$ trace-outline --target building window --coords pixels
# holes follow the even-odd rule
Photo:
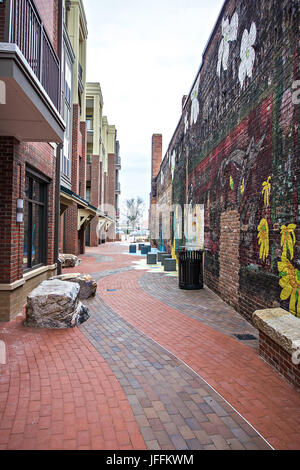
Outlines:
[[[89,131],[93,131],[93,115],[89,113],[87,113],[86,120],[87,126],[87,130]]]
[[[71,151],[71,137],[70,139],[71,132],[70,111],[66,105],[65,109],[65,113],[66,129],[64,136],[64,140],[63,161],[63,173],[69,178],[70,178],[71,172],[70,155]]]
[[[48,187],[47,183],[40,177],[28,171],[26,174],[24,213],[24,241],[23,264],[24,271],[28,270],[46,263],[46,241],[47,239],[46,224],[47,199]]]
[[[89,202],[90,202],[91,194],[91,189],[92,188],[88,187],[86,189],[86,201]]]
[[[70,65],[66,62],[65,65],[65,98],[68,104],[71,105],[71,97],[72,79],[72,74]]]

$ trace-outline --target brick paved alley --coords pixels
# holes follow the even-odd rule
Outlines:
[[[177,278],[158,272],[134,268],[141,257],[128,254],[128,246],[120,244],[106,244],[96,248],[89,248],[79,267],[64,271],[90,273],[99,283],[96,297],[85,302],[91,313],[91,318],[79,328],[68,330],[32,330],[23,326],[24,315],[17,317],[13,322],[0,324],[0,340],[5,342],[6,354],[0,365],[0,449],[101,449],[105,450],[182,449],[298,449],[300,445],[300,397],[296,390],[258,356],[258,332],[245,320],[208,289],[191,292],[178,290]],[[246,342],[240,335],[248,335]]]

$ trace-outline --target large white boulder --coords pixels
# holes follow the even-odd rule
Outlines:
[[[79,265],[80,265],[81,261],[76,255],[70,254],[60,254],[59,257],[60,262],[61,260],[62,266],[63,267],[67,268],[70,267],[75,267]]]
[[[81,324],[88,320],[90,316],[88,309],[79,300],[79,294],[80,288],[79,284],[71,282],[67,282],[59,280],[49,280],[43,282],[27,296],[26,315],[26,320],[24,324],[28,327],[39,328],[57,329],[72,328]]]
[[[51,280],[59,280],[69,282],[73,282],[79,284],[80,288],[79,295],[79,300],[86,300],[96,295],[97,288],[97,284],[95,280],[91,276],[87,274],[73,273],[64,274],[51,278]]]

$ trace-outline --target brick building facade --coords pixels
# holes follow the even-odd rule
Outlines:
[[[57,0],[35,1],[35,3],[4,0],[0,7],[0,80],[5,83],[5,103],[0,105],[0,213],[2,221],[0,231],[0,321],[7,321],[17,314],[23,307],[27,294],[43,280],[55,275],[58,256],[57,243],[58,237],[56,219],[57,206],[56,201],[57,188],[56,179],[57,163],[60,159],[60,148],[58,144],[62,144],[65,126],[60,114],[60,70],[62,39],[61,16],[62,1]],[[37,17],[36,23],[29,25],[43,38],[44,58],[40,51],[40,44],[34,43],[34,34],[30,39],[27,34],[29,24],[24,22],[25,15],[29,18]],[[19,15],[21,6],[23,15]]]
[[[204,224],[198,223],[198,228],[204,240],[205,254],[205,283],[251,322],[253,310],[280,306],[300,317],[300,291],[299,260],[300,254],[299,195],[300,189],[299,164],[299,79],[299,3],[292,0],[250,1],[228,0],[224,4],[220,15],[206,47],[201,65],[188,96],[184,98],[182,115],[169,145],[168,150],[158,169],[159,140],[154,135],[152,187],[152,209],[157,202],[168,201],[173,207],[191,204],[193,209],[197,204],[204,209]],[[163,218],[155,222],[160,228],[151,241],[158,246],[168,249],[191,243],[190,239],[182,235],[179,240],[174,240],[174,230],[166,237],[167,228]],[[177,219],[174,208],[171,217],[173,228],[184,222]]]
[[[101,228],[106,238],[115,239],[116,151],[116,131],[114,126],[108,126],[106,118],[104,129],[99,128],[99,139],[105,139],[92,159],[87,155],[88,141],[86,110],[86,61],[87,23],[82,0],[5,0],[0,6],[0,213],[3,223],[0,228],[0,321],[10,320],[22,309],[28,293],[42,281],[54,275],[59,267],[59,252],[78,254],[84,253],[86,243],[96,246],[101,240]],[[113,210],[104,206],[108,200],[113,205]],[[104,159],[102,153],[104,147]]]
[[[89,246],[95,246],[106,241],[114,241],[116,238],[116,228],[118,220],[120,186],[119,183],[119,172],[121,168],[121,162],[119,152],[119,143],[117,140],[117,132],[115,126],[109,125],[107,117],[103,115],[103,111],[104,103],[100,83],[87,83],[87,101],[86,106],[87,128],[87,166],[86,189],[87,199],[93,206],[98,208],[98,214],[91,222],[86,234],[86,244]]]
[[[61,168],[60,221],[60,253],[83,254],[86,246],[97,246],[104,239],[114,239],[115,229],[115,211],[105,207],[112,182],[108,183],[108,153],[109,148],[115,154],[115,126],[108,126],[107,119],[102,117],[103,100],[100,85],[86,83],[86,46],[88,33],[86,18],[82,1],[72,0],[68,4],[65,13],[65,28],[66,32],[65,47],[68,52],[66,60],[72,73],[72,77],[67,84],[67,73],[65,73],[66,90],[70,90],[70,101],[65,103],[65,120],[69,129],[69,139],[65,138],[64,155],[65,164]],[[115,176],[115,171],[110,164],[109,169]],[[113,144],[110,136],[113,132]],[[114,155],[110,160],[116,160]],[[63,96],[66,100],[67,93]]]

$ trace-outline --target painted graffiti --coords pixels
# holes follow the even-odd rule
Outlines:
[[[223,18],[222,23],[222,39],[219,47],[218,56],[217,73],[219,77],[221,74],[221,67],[225,72],[228,68],[229,52],[230,47],[229,46],[229,42],[236,41],[237,37],[239,19],[238,21],[238,15],[235,11],[230,22],[228,18]]]
[[[262,2],[255,0],[248,2],[227,0],[212,36],[209,40],[197,78],[185,103],[181,120],[175,131],[169,146],[170,171],[166,171],[164,186],[158,185],[158,199],[162,199],[171,186],[171,205],[203,205],[203,234],[206,253],[205,273],[207,285],[251,320],[254,309],[279,305],[300,317],[300,275],[299,270],[300,246],[297,242],[300,201],[299,170],[299,106],[300,101],[299,52],[295,34],[299,27],[300,5],[295,1],[293,15],[287,16],[289,0]],[[174,239],[175,227],[184,224],[173,214],[173,234],[162,243],[174,255],[181,245],[197,242],[196,220],[192,226],[191,233],[179,240]],[[227,275],[231,278],[230,288],[219,280]]]
[[[241,61],[238,74],[241,87],[243,87],[245,80],[247,76],[251,79],[253,70],[255,58],[255,51],[253,47],[255,43],[256,39],[257,31],[255,23],[253,21],[249,33],[246,28],[243,34],[241,45],[240,54]]]

